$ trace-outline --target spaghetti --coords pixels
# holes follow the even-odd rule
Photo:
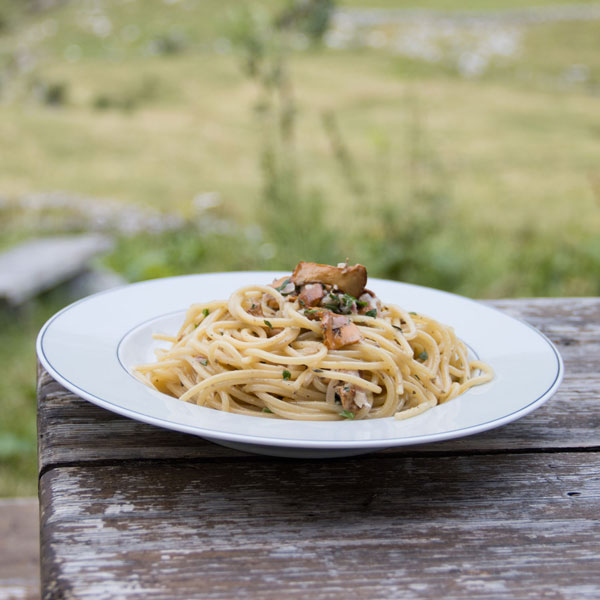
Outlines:
[[[236,290],[229,299],[191,305],[177,336],[155,335],[157,339],[171,342],[171,348],[157,350],[157,362],[138,366],[135,372],[144,382],[162,392],[191,403],[237,414],[265,417],[315,421],[391,417],[404,419],[421,413],[493,378],[492,367],[480,361],[469,359],[467,347],[456,336],[452,328],[423,315],[409,312],[397,306],[383,303],[366,288],[366,271],[362,265],[341,264],[336,267],[301,262],[292,275],[268,285],[252,285]]]

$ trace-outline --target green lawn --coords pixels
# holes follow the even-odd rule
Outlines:
[[[529,28],[521,54],[510,63],[492,66],[483,77],[471,80],[457,76],[447,65],[429,64],[372,50],[304,52],[291,59],[298,112],[297,158],[310,181],[320,188],[330,206],[338,208],[345,195],[344,184],[332,163],[331,149],[321,123],[322,111],[334,111],[347,142],[366,172],[372,173],[378,144],[385,144],[394,168],[394,186],[401,192],[410,160],[407,137],[415,115],[428,150],[443,166],[458,209],[475,223],[492,224],[510,230],[524,219],[549,232],[572,225],[583,211],[590,215],[580,226],[588,232],[597,230],[600,220],[590,177],[595,171],[598,148],[597,91],[600,81],[600,58],[596,42],[600,21],[540,25]],[[59,32],[39,45],[45,53],[38,68],[11,85],[10,92],[15,98],[0,105],[0,136],[3,142],[0,176],[3,195],[13,196],[56,189],[185,211],[196,193],[215,190],[223,196],[228,212],[243,220],[254,214],[259,176],[257,156],[261,137],[252,108],[258,92],[241,72],[234,57],[213,54],[200,42],[218,36],[202,17],[183,26],[184,8],[158,6],[157,15],[135,3],[114,3],[113,21],[144,23],[143,41],[159,35],[162,18],[176,23],[162,29],[176,29],[195,41],[186,52],[164,56],[142,57],[142,39],[129,49],[119,36],[103,43],[74,26],[76,2],[57,12]],[[30,88],[35,80],[64,87],[65,104],[58,108],[40,105]],[[559,76],[573,64],[586,64],[590,74],[586,83],[565,88]],[[74,64],[64,60],[60,49],[78,43],[85,54]],[[93,106],[102,98],[132,104],[132,108],[99,110]],[[224,12],[205,8],[212,26],[220,27],[225,20]],[[478,3],[430,2],[431,7],[472,8]],[[106,57],[118,48],[125,60]],[[493,2],[485,2],[486,10],[499,6]]]
[[[57,190],[192,216],[195,195],[217,191],[223,203],[212,212],[231,225],[227,233],[191,229],[156,239],[149,235],[121,241],[107,263],[134,279],[191,271],[251,268],[289,268],[297,258],[332,260],[346,257],[369,264],[372,275],[401,278],[478,297],[534,295],[583,295],[600,293],[600,198],[598,96],[600,92],[600,20],[550,22],[522,26],[515,55],[491,60],[488,68],[476,77],[463,77],[451,59],[429,62],[374,48],[310,48],[294,51],[288,61],[295,105],[293,142],[278,147],[294,171],[293,183],[265,168],[266,147],[279,113],[259,119],[256,113],[266,91],[243,72],[239,55],[227,43],[233,17],[241,5],[234,0],[162,3],[106,1],[103,13],[91,11],[89,2],[75,1],[28,14],[14,1],[0,0],[0,197],[12,201],[31,193]],[[61,305],[61,298],[46,298],[17,314],[1,312],[0,348],[5,366],[0,391],[0,495],[35,494],[34,338],[43,320]],[[533,6],[583,4],[563,1],[429,0],[401,6],[458,13],[462,11],[494,12]],[[0,248],[26,235],[0,211]],[[390,0],[346,0],[341,7],[398,7]],[[286,3],[267,0],[253,4],[266,12],[278,10]],[[325,119],[333,119],[335,135]]]

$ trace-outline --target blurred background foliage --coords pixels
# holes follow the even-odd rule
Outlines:
[[[0,0],[0,251],[28,238],[99,230],[115,239],[115,248],[101,263],[131,281],[194,272],[257,269],[290,270],[300,259],[335,263],[346,258],[367,265],[370,275],[412,282],[476,297],[599,295],[600,291],[600,3],[559,0],[421,0],[263,0],[245,3],[234,0]],[[4,368],[0,384],[0,496],[35,493],[35,336],[43,321],[72,298],[62,287],[17,308],[0,307],[0,351]]]

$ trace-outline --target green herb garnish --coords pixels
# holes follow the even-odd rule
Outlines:
[[[363,308],[368,306],[368,302],[359,300],[356,300],[357,305],[359,308]]]
[[[411,315],[419,316],[418,315],[418,313],[412,311],[408,313]]]
[[[356,298],[351,295],[345,293],[342,297],[343,304],[344,304],[346,308],[351,308],[352,304],[357,302]]]
[[[208,316],[210,312],[208,308],[204,308],[202,312],[205,318],[206,317]]]
[[[282,374],[284,380],[290,380],[291,376],[291,372],[287,370],[284,370]]]
[[[418,358],[418,360],[424,361],[428,359],[428,354],[426,351],[422,351],[424,352],[421,352],[417,358]]]
[[[264,320],[264,323],[270,328],[272,328],[272,324],[267,320]]]
[[[287,278],[289,279],[284,280],[284,281],[279,287],[275,288],[277,291],[282,292],[282,291],[287,285],[291,283],[291,279]]]
[[[207,366],[208,364],[208,359],[205,358],[205,359],[200,360],[200,362],[202,365]]]
[[[365,316],[374,317],[374,319],[377,315],[377,311],[376,309],[372,309],[364,313],[367,315]]]
[[[262,412],[265,413],[273,414],[273,411],[271,410],[267,407],[266,407],[262,409]]]
[[[352,411],[344,410],[339,413],[339,415],[342,417],[348,419],[354,419],[355,417],[354,413]]]

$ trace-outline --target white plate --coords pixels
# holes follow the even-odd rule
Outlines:
[[[94,295],[68,306],[49,320],[40,331],[37,342],[37,352],[41,362],[53,378],[79,396],[113,412],[147,423],[200,436],[223,445],[259,453],[282,456],[323,457],[359,454],[382,448],[434,442],[474,434],[509,423],[536,409],[553,395],[562,380],[563,366],[560,355],[548,339],[532,327],[489,307],[459,296],[424,287],[370,278],[368,286],[385,302],[397,304],[411,311],[420,312],[453,326],[457,334],[479,358],[491,364],[497,374],[492,382],[472,389],[461,396],[412,419],[397,421],[391,418],[362,421],[318,422],[276,420],[230,414],[185,403],[147,387],[130,373],[133,366],[154,359],[152,332],[172,333],[176,331],[188,306],[193,303],[228,297],[236,288],[253,283],[267,283],[285,273],[244,272],[184,276],[141,282]]]

